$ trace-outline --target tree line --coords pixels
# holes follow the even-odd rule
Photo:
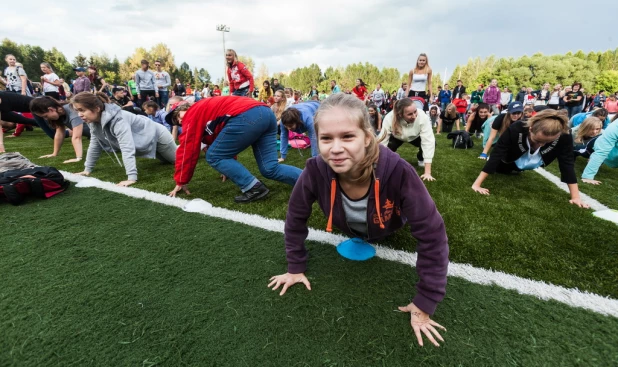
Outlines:
[[[538,53],[531,56],[500,58],[494,56],[470,58],[466,65],[457,65],[447,82],[453,87],[459,78],[469,90],[474,90],[478,84],[488,85],[492,78],[496,78],[500,86],[516,91],[522,86],[540,88],[544,83],[569,85],[576,81],[580,82],[589,92],[595,92],[601,89],[613,92],[618,91],[618,48],[601,52],[569,52],[563,55],[545,55]],[[191,67],[185,62],[177,66],[172,52],[167,45],[160,43],[148,50],[139,46],[124,62],[120,62],[117,57],[110,58],[107,54],[93,54],[87,57],[79,53],[70,63],[61,51],[54,47],[50,50],[45,50],[38,46],[19,44],[5,38],[0,45],[0,55],[14,54],[32,80],[37,80],[40,73],[40,62],[49,62],[58,76],[66,80],[74,79],[73,67],[96,65],[100,75],[110,84],[124,84],[140,66],[140,60],[145,59],[150,61],[161,60],[165,70],[169,72],[172,79],[178,78],[184,83],[190,83],[195,87],[201,88],[204,84],[212,82],[210,74],[203,68]],[[330,81],[335,79],[343,90],[353,89],[356,79],[362,79],[371,91],[380,82],[384,90],[389,91],[397,90],[403,82],[408,80],[407,69],[404,73],[396,68],[383,67],[382,69],[368,62],[350,64],[346,66],[330,67],[323,71],[316,63],[294,69],[289,73],[269,73],[266,65],[261,64],[256,73],[254,60],[244,54],[239,59],[246,64],[255,76],[256,85],[260,86],[264,80],[278,79],[282,85],[306,92],[315,86],[321,91],[330,91]],[[434,69],[433,82],[434,93],[443,84],[442,75]],[[216,81],[221,87],[224,82],[222,78]]]

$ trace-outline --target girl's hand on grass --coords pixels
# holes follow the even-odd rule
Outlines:
[[[489,195],[489,190],[485,188],[483,188],[477,185],[473,185],[472,188],[474,191],[484,195]]]
[[[419,177],[424,181],[436,181],[436,179],[430,174],[424,173],[426,174],[423,174]]]
[[[581,208],[589,209],[590,207],[589,205],[582,201],[581,200],[580,198],[576,198],[578,199],[573,199],[569,200],[569,203],[572,204],[579,206]]]
[[[591,179],[582,179],[582,182],[594,185],[600,185],[601,183],[601,181],[599,181]]]
[[[421,347],[423,346],[423,340],[421,332],[437,347],[440,347],[439,343],[435,340],[434,336],[441,341],[444,342],[444,340],[436,328],[437,327],[445,331],[447,329],[436,322],[430,319],[429,315],[421,310],[412,303],[404,307],[398,307],[399,311],[409,313],[411,314],[411,325],[415,333],[418,342]]]
[[[45,158],[49,158],[57,156],[54,154],[47,154],[49,155],[44,155],[39,157],[40,159]]]
[[[126,181],[119,182],[117,185],[117,186],[126,187],[130,186],[137,182],[138,181],[130,180],[124,180]]]
[[[170,192],[169,191],[168,196],[172,197],[176,197],[176,194],[181,190],[183,190],[185,194],[190,195],[190,193],[187,187],[187,185],[176,185],[174,189]]]
[[[83,172],[76,173],[76,175],[85,176],[89,176],[90,174],[90,172],[85,171],[81,171]]]
[[[82,160],[82,158],[72,158],[74,159],[65,160],[63,163],[65,164],[78,162]]]
[[[227,178],[225,175],[221,175],[221,180],[222,182],[226,182]]]
[[[282,285],[284,285],[279,295],[282,296],[286,293],[287,289],[293,285],[299,283],[303,283],[309,291],[311,287],[310,283],[304,274],[305,273],[293,274],[287,273],[280,275],[271,277],[270,280],[271,281],[268,285],[269,289],[271,286],[273,291],[278,289]]]

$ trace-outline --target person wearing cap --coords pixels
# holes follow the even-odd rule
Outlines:
[[[83,67],[79,67],[72,69],[75,71],[78,78],[73,82],[73,95],[77,94],[81,92],[87,92],[91,90],[91,84],[89,79],[85,75],[86,69]]]
[[[176,167],[174,178],[177,186],[168,194],[173,197],[181,190],[189,194],[187,185],[191,180],[202,150],[202,143],[208,146],[206,157],[207,163],[220,173],[233,181],[241,190],[243,194],[234,198],[237,203],[249,203],[263,198],[269,193],[269,189],[253,175],[239,162],[234,157],[251,146],[260,171],[264,177],[294,186],[302,171],[296,167],[279,164],[276,140],[277,130],[277,120],[270,108],[263,103],[248,98],[236,96],[205,98],[191,106],[181,102],[172,107],[165,120],[183,126],[183,132],[180,136],[180,145],[176,154]]]
[[[552,109],[545,109],[526,121],[516,121],[504,130],[480,174],[472,185],[472,190],[483,195],[489,195],[489,190],[481,186],[486,178],[491,174],[495,173],[510,174],[547,166],[557,159],[561,175],[561,181],[567,184],[571,196],[569,202],[582,208],[589,208],[589,205],[581,200],[574,168],[575,158],[573,152],[574,146],[573,137],[569,130],[568,118],[562,113]]]
[[[487,160],[489,151],[493,145],[496,138],[500,136],[512,123],[521,119],[523,114],[523,104],[520,102],[511,102],[508,106],[507,113],[496,116],[491,123],[491,130],[486,142],[485,143],[483,151],[478,158],[480,159]],[[485,123],[489,123],[489,119],[488,121]]]

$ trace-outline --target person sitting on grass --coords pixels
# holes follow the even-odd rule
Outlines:
[[[418,110],[414,102],[409,97],[395,102],[394,109],[384,117],[381,131],[378,137],[379,142],[394,152],[406,141],[419,149],[417,156],[419,167],[424,167],[425,171],[420,177],[424,180],[431,181],[435,181],[435,179],[431,174],[432,162],[436,145],[432,127],[429,118],[422,110]]]
[[[594,151],[590,156],[589,162],[588,162],[582,175],[582,181],[589,184],[598,185],[602,182],[594,179],[601,165],[604,164],[611,168],[618,168],[618,122],[613,121],[604,131],[602,135],[594,142]]]
[[[99,92],[95,94],[83,92],[76,95],[72,101],[72,105],[84,122],[90,123],[91,138],[85,163],[85,170],[78,175],[89,176],[94,169],[102,150],[108,153],[113,153],[119,165],[123,165],[116,154],[117,150],[121,152],[122,158],[127,175],[127,180],[120,182],[117,186],[129,186],[137,182],[138,177],[135,157],[158,158],[163,162],[174,163],[176,155],[176,145],[171,135],[164,126],[152,123],[147,117],[133,114],[123,110],[115,104],[111,103],[110,99],[104,94]]]
[[[527,121],[518,121],[511,124],[501,135],[482,171],[472,186],[473,190],[484,195],[489,195],[489,190],[480,186],[489,175],[496,172],[506,174],[534,169],[551,164],[554,160],[558,160],[561,173],[561,181],[567,183],[571,196],[570,203],[583,208],[590,207],[581,201],[574,169],[573,138],[568,129],[568,120],[565,115],[555,110],[547,109],[539,113]]]
[[[460,130],[459,118],[459,114],[457,111],[457,107],[452,103],[448,103],[446,107],[441,113],[438,120],[438,124],[436,134],[440,134],[442,132],[451,133],[454,125],[456,125],[456,129]]]
[[[511,102],[508,106],[506,113],[502,113],[495,117],[491,123],[491,130],[484,146],[483,151],[478,158],[485,160],[488,158],[489,151],[496,141],[496,138],[500,136],[505,130],[509,128],[512,123],[521,119],[523,114],[524,108],[521,102]]]
[[[282,113],[281,118],[281,123],[282,127],[280,137],[280,148],[281,158],[278,159],[279,162],[283,162],[287,156],[288,146],[288,132],[290,131],[301,134],[306,133],[310,140],[311,146],[312,156],[318,156],[317,142],[315,134],[313,117],[315,113],[320,105],[319,101],[309,101],[291,106]]]
[[[334,226],[349,236],[361,237],[369,241],[375,241],[391,235],[408,223],[412,234],[417,240],[418,259],[416,267],[420,279],[416,286],[417,293],[407,306],[399,307],[400,311],[410,313],[411,323],[419,344],[423,346],[422,334],[436,346],[440,346],[436,340],[444,341],[437,329],[446,329],[430,318],[445,295],[449,248],[443,220],[423,183],[410,164],[389,149],[379,144],[370,122],[370,118],[363,102],[355,96],[340,93],[328,97],[321,105],[315,116],[316,131],[318,135],[320,156],[309,159],[291,195],[285,222],[284,233],[287,262],[287,273],[271,277],[268,286],[275,290],[281,289],[281,297],[293,284],[302,283],[311,291],[311,285],[306,276],[308,253],[304,243],[308,235],[308,223],[315,200],[328,220],[327,231],[331,232]]]
[[[82,137],[85,136],[90,138],[90,129],[79,116],[70,104],[66,103],[62,103],[49,96],[41,96],[33,99],[30,103],[30,109],[32,113],[46,120],[49,125],[55,128],[55,134],[52,154],[42,156],[39,158],[45,158],[56,157],[60,151],[66,135],[66,128],[70,129],[71,133],[70,135],[76,158],[64,161],[63,163],[72,163],[81,161],[83,156]]]
[[[177,153],[175,176],[176,187],[168,194],[173,197],[181,190],[190,195],[187,185],[192,177],[204,142],[208,146],[206,157],[207,163],[224,176],[232,180],[242,191],[242,195],[234,197],[237,203],[249,203],[263,198],[269,193],[269,189],[255,177],[238,161],[233,158],[251,146],[260,171],[264,177],[291,185],[295,184],[301,172],[299,168],[277,163],[277,146],[276,142],[277,124],[275,116],[268,106],[252,99],[238,96],[205,98],[192,106],[185,104],[177,106],[170,114],[172,120],[183,125],[183,132],[180,136],[180,146]]]
[[[489,105],[485,103],[479,103],[476,107],[471,109],[471,113],[469,115],[467,119],[466,127],[465,131],[471,134],[474,133],[476,138],[480,138],[482,131],[482,126],[487,120],[491,116],[490,109]]]
[[[597,139],[601,136],[603,124],[599,118],[595,117],[588,117],[583,123],[572,129],[572,134],[574,137],[574,155],[576,158],[580,156],[588,160],[594,151],[594,146]]]

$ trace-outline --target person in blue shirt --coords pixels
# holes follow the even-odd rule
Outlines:
[[[337,84],[336,80],[331,80],[331,94],[341,93],[339,92],[341,92],[340,88]]]
[[[279,158],[279,162],[284,161],[287,155],[288,145],[288,130],[297,133],[307,133],[310,140],[311,146],[312,156],[317,156],[319,153],[313,118],[320,105],[320,103],[316,101],[310,101],[299,104],[292,105],[281,114],[281,123],[280,148],[281,158]]]
[[[600,137],[594,142],[594,151],[590,156],[589,162],[588,162],[582,175],[582,181],[589,184],[598,185],[602,182],[594,179],[601,165],[604,164],[612,168],[618,168],[618,124],[614,121],[608,126]]]
[[[572,128],[577,126],[581,124],[586,118],[591,117],[596,117],[600,119],[603,123],[603,129],[606,129],[610,123],[608,111],[604,108],[598,108],[591,112],[585,112],[579,113],[575,115],[571,118],[570,123]]]
[[[441,110],[445,110],[447,105],[452,102],[451,101],[452,93],[449,89],[449,88],[448,84],[444,84],[444,89],[442,89],[439,93],[439,99],[441,107]]]

